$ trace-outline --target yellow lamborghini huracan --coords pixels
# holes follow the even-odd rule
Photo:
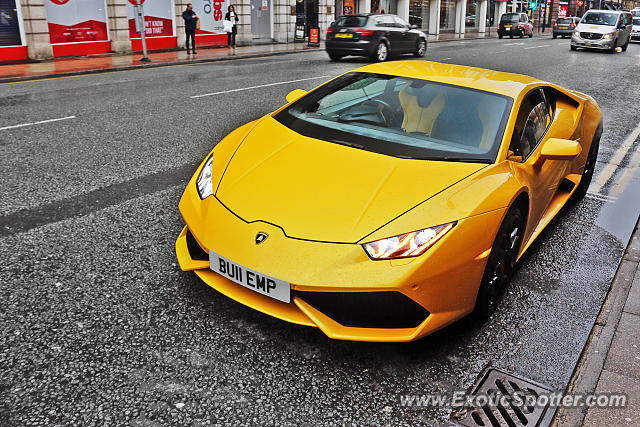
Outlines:
[[[176,241],[176,252],[182,270],[193,270],[205,283],[234,300],[284,321],[318,327],[331,338],[371,341],[408,341],[423,337],[473,312],[483,318],[491,315],[511,277],[517,260],[572,195],[584,196],[592,178],[602,127],[602,114],[592,97],[525,76],[463,66],[420,61],[400,61],[364,66],[333,79],[311,91],[296,90],[287,95],[287,105],[233,131],[208,154],[188,184],[178,206],[186,224]]]

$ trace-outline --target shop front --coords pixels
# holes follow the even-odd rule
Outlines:
[[[175,23],[175,9],[173,0],[140,0],[144,10],[145,22],[145,37],[147,49],[151,50],[158,49],[169,49],[176,48],[177,42]],[[141,35],[136,31],[135,16],[135,6],[138,0],[129,0],[127,4],[127,9],[129,30],[129,34],[131,42],[131,48],[134,52],[142,50]]]
[[[196,29],[196,46],[206,46],[223,45],[227,43],[227,38],[223,23],[225,14],[227,13],[228,5],[230,4],[228,0],[192,0],[193,10],[200,19],[200,29]]]
[[[20,5],[14,0],[0,0],[0,62],[5,61],[10,61],[25,60],[28,56],[23,27]]]
[[[45,7],[49,32],[49,36],[53,51],[54,57],[82,55],[106,53],[110,51],[110,45],[106,11],[106,0],[45,0]]]

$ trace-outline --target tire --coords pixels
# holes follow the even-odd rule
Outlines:
[[[557,39],[557,34],[553,34],[553,39]]]
[[[420,38],[416,47],[416,49],[414,52],[414,56],[419,57],[424,57],[426,53],[427,47],[426,39]]]
[[[515,270],[515,265],[522,242],[525,225],[523,214],[519,206],[511,206],[498,230],[490,252],[476,300],[474,316],[480,319],[487,319],[495,312],[500,298],[508,285]]]
[[[621,48],[624,53],[626,51],[629,44],[629,40],[627,40],[627,41]]]
[[[499,39],[502,39],[503,37],[503,35],[499,35],[501,34],[498,35]]]
[[[587,192],[592,179],[598,154],[600,138],[602,131],[602,125],[599,125],[594,135],[589,151],[586,163],[582,173],[582,177],[574,194],[579,199],[583,198]]]
[[[328,53],[329,56],[332,61],[340,61],[343,57],[343,55],[341,55],[334,53]]]
[[[612,47],[608,50],[608,53],[613,54],[615,53],[617,45],[617,40],[618,39],[614,40]]]
[[[521,40],[524,36],[524,32],[522,32],[519,36],[519,37]]]
[[[570,48],[572,51],[576,51],[577,49],[577,47],[572,45],[571,44]]]
[[[383,42],[379,43],[374,52],[373,59],[378,62],[384,62],[388,57],[388,49],[387,45]]]
[[[533,32],[531,31],[528,36],[530,38],[534,37],[533,36]]]

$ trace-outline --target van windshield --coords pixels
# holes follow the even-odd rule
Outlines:
[[[617,24],[619,14],[615,13],[587,12],[582,19],[581,23],[588,24],[614,26]]]

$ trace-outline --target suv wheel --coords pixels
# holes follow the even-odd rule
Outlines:
[[[629,40],[626,41],[626,42],[621,48],[623,52],[626,51],[629,44]]]

